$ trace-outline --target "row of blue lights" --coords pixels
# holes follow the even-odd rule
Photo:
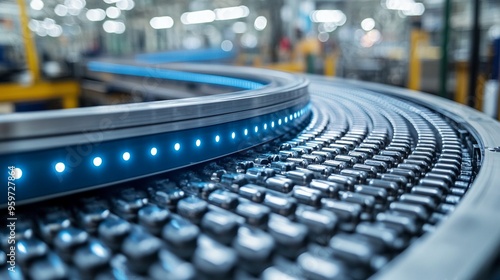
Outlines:
[[[123,181],[180,168],[236,152],[262,143],[284,134],[293,127],[302,127],[310,116],[311,103],[304,106],[300,105],[263,115],[221,124],[184,130],[160,133],[116,140],[96,143],[85,143],[45,150],[34,151],[29,153],[8,155],[0,157],[0,166],[14,166],[16,170],[7,175],[9,180],[19,180],[23,187],[16,192],[16,196],[19,201],[38,198],[92,187],[108,185],[114,182]],[[0,196],[0,204],[7,203],[6,198]]]
[[[288,123],[288,119],[292,120],[301,116],[305,113],[305,109],[302,109],[284,118],[284,123]],[[61,173],[66,170],[66,166],[64,162],[57,162],[54,166],[55,172]],[[92,164],[96,167],[100,167],[103,163],[103,158],[97,156],[92,159]],[[121,157],[125,161],[129,161],[132,157],[131,153],[127,151],[123,153]],[[157,147],[153,147],[148,151],[152,156],[156,156],[159,152]],[[173,147],[175,151],[179,151],[181,148],[181,143],[174,143]],[[214,139],[216,143],[219,143],[222,139],[220,135],[215,135]],[[196,147],[200,147],[202,143],[201,139],[196,139],[195,144]],[[231,134],[231,139],[236,139],[236,133],[234,130]],[[267,130],[269,124],[265,123],[262,126],[263,130]],[[248,136],[248,129],[244,128],[243,133],[245,136]],[[279,127],[283,123],[281,117],[277,122]],[[254,132],[258,133],[259,129],[259,125],[254,127]],[[271,128],[275,128],[275,120],[270,123]]]
[[[303,115],[305,110],[304,108],[299,111],[294,113],[289,116],[284,118],[284,123],[288,123],[288,119],[292,120]],[[54,168],[58,173],[62,173],[66,170],[66,166],[63,162],[59,162],[55,164]],[[101,166],[103,162],[102,158],[97,156],[92,159],[92,164],[97,167]],[[122,154],[122,158],[124,161],[128,161],[132,158],[130,152],[125,152]],[[158,148],[154,147],[150,149],[150,153],[152,156],[156,156],[158,152]],[[181,147],[181,143],[174,143],[174,151],[179,151]],[[196,147],[201,147],[201,139],[197,139],[195,142]],[[218,143],[221,141],[220,135],[215,135],[215,142]],[[236,132],[231,132],[231,139],[236,139]],[[258,133],[260,127],[256,126],[254,128],[254,132]],[[243,134],[248,137],[248,129],[244,129]],[[271,128],[275,128],[275,123],[273,120],[270,124]],[[277,121],[279,127],[283,122],[281,118]],[[266,123],[262,126],[265,131],[268,127],[268,124]]]

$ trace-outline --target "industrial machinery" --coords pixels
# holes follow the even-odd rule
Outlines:
[[[301,76],[261,69],[195,64],[175,64],[153,68],[137,64],[118,64],[107,61],[92,61],[87,64],[86,77],[90,83],[103,83],[121,88],[136,87],[142,91],[153,90],[157,101],[171,86],[178,92],[189,88],[191,98],[11,115],[0,118],[0,166],[6,171],[2,179],[6,187],[0,201],[6,221],[15,224],[15,255],[13,263],[8,226],[1,229],[1,279],[217,279],[424,279],[455,279],[492,278],[498,274],[500,242],[498,168],[500,161],[500,124],[471,108],[433,96],[394,87],[315,76]],[[192,83],[202,86],[193,91]]]

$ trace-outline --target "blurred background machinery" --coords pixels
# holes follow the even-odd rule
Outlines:
[[[78,86],[81,70],[89,58],[98,57],[116,58],[152,64],[187,61],[197,61],[256,66],[298,72],[307,72],[394,85],[432,93],[483,110],[490,116],[498,117],[498,78],[500,23],[497,15],[500,10],[500,2],[492,0],[442,0],[402,1],[388,0],[374,1],[310,0],[306,1],[292,0],[259,1],[239,0],[145,1],[123,0],[30,0],[26,1],[2,0],[0,4],[0,100],[4,112],[63,107],[76,107],[79,99],[85,98],[87,92]],[[110,102],[119,102],[114,94]],[[50,100],[50,102],[32,102],[37,100]]]

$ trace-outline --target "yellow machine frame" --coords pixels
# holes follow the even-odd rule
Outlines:
[[[44,81],[41,78],[36,47],[30,31],[28,27],[28,17],[26,9],[26,2],[23,0],[17,0],[20,11],[20,20],[25,50],[25,55],[29,73],[32,79],[30,84],[26,85],[12,83],[4,84],[0,84],[0,102],[19,102],[54,99],[61,99],[64,108],[73,108],[78,107],[79,84],[75,81],[56,81],[52,82]]]

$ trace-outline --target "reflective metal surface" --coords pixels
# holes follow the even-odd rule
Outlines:
[[[6,115],[0,119],[0,130],[4,133],[0,134],[0,154],[25,151],[39,148],[34,139],[45,148],[74,144],[82,140],[85,133],[99,132],[103,134],[103,141],[124,137],[138,136],[150,133],[166,132],[181,128],[185,129],[216,124],[251,117],[282,108],[299,104],[305,104],[308,100],[306,79],[287,74],[269,70],[258,70],[259,76],[250,69],[235,67],[223,67],[192,65],[173,65],[168,67],[177,70],[216,74],[223,76],[233,76],[250,80],[255,79],[265,82],[266,86],[258,90],[233,92],[224,94],[174,100],[76,109]],[[126,79],[125,76],[117,79]],[[49,138],[55,136],[59,138]]]

